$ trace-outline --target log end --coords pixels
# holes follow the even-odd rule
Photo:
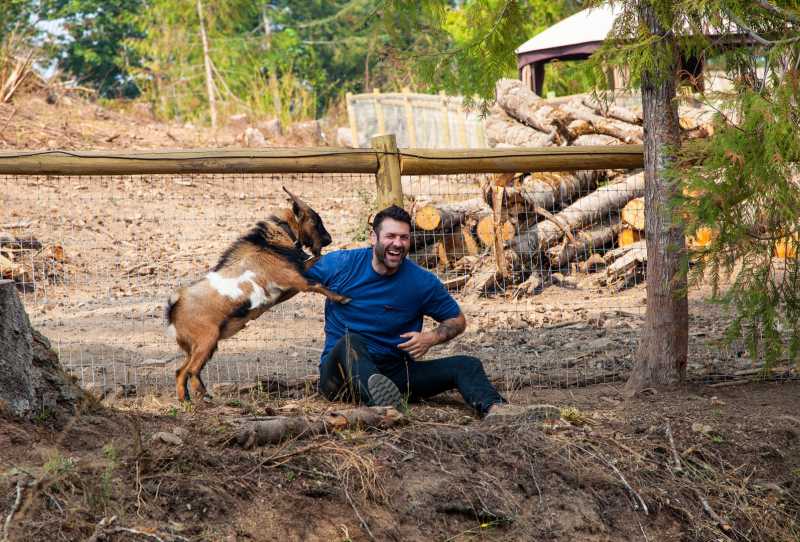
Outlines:
[[[428,231],[436,230],[441,223],[442,218],[438,209],[431,205],[426,205],[418,210],[415,217],[415,222],[418,228]]]

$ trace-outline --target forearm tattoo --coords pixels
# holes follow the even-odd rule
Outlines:
[[[440,342],[441,343],[448,341],[460,334],[464,330],[457,321],[450,320],[446,320],[439,325],[434,331]]]

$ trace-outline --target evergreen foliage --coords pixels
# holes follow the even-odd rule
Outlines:
[[[709,280],[713,287],[712,299],[726,305],[734,317],[728,331],[729,340],[744,339],[753,359],[763,358],[769,366],[786,356],[797,362],[800,344],[800,192],[800,46],[800,3],[795,0],[707,0],[702,2],[653,0],[656,10],[668,21],[670,12],[676,16],[672,31],[677,38],[679,51],[664,50],[657,36],[648,35],[636,22],[636,1],[620,2],[624,13],[617,21],[613,36],[596,57],[596,68],[606,65],[630,66],[633,86],[638,83],[636,76],[651,71],[671,55],[691,56],[720,64],[731,81],[730,91],[707,92],[695,97],[718,109],[713,138],[676,149],[676,160],[669,175],[685,187],[671,210],[685,221],[689,235],[701,228],[711,228],[715,233],[712,244],[695,258],[689,277],[693,285]]]

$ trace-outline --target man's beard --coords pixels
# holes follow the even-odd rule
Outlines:
[[[375,244],[374,250],[378,261],[384,264],[385,266],[390,267],[389,263],[386,259],[386,246],[379,242]],[[396,266],[399,266],[404,260],[407,255],[407,253],[403,247],[401,247],[398,249],[400,253],[400,259]]]

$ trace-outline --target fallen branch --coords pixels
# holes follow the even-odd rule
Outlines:
[[[712,508],[709,503],[707,499],[703,497],[701,493],[697,490],[694,490],[701,503],[705,511],[711,519],[715,521],[717,525],[721,528],[723,532],[727,533],[731,531],[732,527],[729,522],[720,517]]]
[[[680,455],[677,450],[675,444],[670,424],[666,423],[665,432],[667,437],[673,454],[673,458],[675,463],[675,472],[682,472],[683,470],[682,464],[680,459]]]
[[[16,497],[11,510],[5,520],[3,530],[3,535],[2,542],[6,542],[9,540],[8,535],[10,527],[14,517],[21,507],[24,490],[29,484],[20,480],[17,484],[16,491]]]
[[[333,431],[359,427],[370,428],[385,428],[397,424],[403,419],[403,415],[392,407],[361,407],[354,409],[338,412],[332,412],[319,419],[313,420],[303,417],[294,417],[278,416],[266,418],[250,423],[241,429],[235,438],[235,442],[240,446],[247,449],[268,444],[273,444],[292,439],[305,438]]]

